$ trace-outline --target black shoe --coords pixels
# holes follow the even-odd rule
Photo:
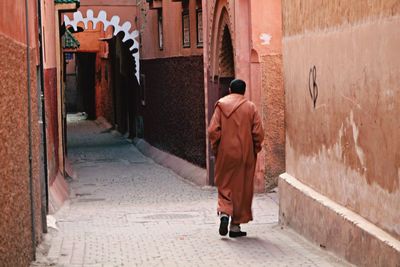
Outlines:
[[[222,237],[223,236],[227,235],[228,231],[229,217],[225,216],[223,216],[220,218],[220,222],[219,233]]]
[[[229,237],[234,238],[247,236],[247,233],[242,231],[237,232],[229,231]]]

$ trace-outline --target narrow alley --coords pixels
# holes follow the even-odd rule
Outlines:
[[[344,262],[322,250],[288,229],[278,225],[278,206],[276,193],[257,195],[253,206],[256,220],[245,227],[250,235],[244,239],[221,238],[218,233],[218,218],[216,214],[216,190],[212,187],[201,188],[185,181],[170,170],[158,165],[140,153],[132,144],[115,132],[109,132],[100,122],[79,119],[79,116],[70,116],[68,128],[68,155],[78,176],[71,183],[72,197],[54,216],[58,230],[51,228],[39,248],[39,254],[36,261],[31,266],[268,266],[347,266]]]
[[[333,266],[400,267],[400,0],[372,0],[364,1],[328,0],[0,0],[0,267],[94,266]]]

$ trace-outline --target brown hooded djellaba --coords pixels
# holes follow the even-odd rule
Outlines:
[[[218,211],[230,215],[234,224],[246,223],[252,220],[252,212],[251,208],[254,188],[254,177],[257,154],[261,149],[261,144],[264,138],[264,133],[260,117],[254,104],[246,99],[243,95],[237,94],[231,94],[220,99],[215,106],[215,110],[208,129],[209,137],[212,149],[216,158],[215,169],[215,184],[218,188]]]

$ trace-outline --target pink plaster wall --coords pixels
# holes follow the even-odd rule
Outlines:
[[[322,5],[322,1],[315,0],[298,8],[299,1],[286,1],[284,6],[285,36],[283,44],[286,97],[287,129],[286,164],[288,173],[329,198],[354,211],[399,239],[400,235],[400,102],[400,59],[398,51],[400,44],[400,6],[398,1],[376,1],[383,3],[369,6],[364,3],[356,3],[337,0],[331,5]],[[309,71],[315,65],[317,70],[316,81],[319,91],[315,109],[309,93]],[[307,21],[303,15],[309,13],[313,9],[313,21]],[[342,14],[348,14],[345,23]]]
[[[56,52],[55,47],[56,43],[55,36],[55,15],[54,0],[42,0],[42,6],[41,4],[42,12],[42,22],[43,28],[42,26],[43,40],[43,52],[44,68],[49,69],[56,68]]]
[[[114,15],[118,15],[120,18],[120,23],[121,25],[126,22],[129,21],[133,27],[131,28],[136,28],[136,18],[138,14],[137,9],[136,1],[126,0],[112,0],[114,1],[106,0],[81,0],[79,9],[86,18],[86,11],[91,8],[94,12],[94,16],[96,17],[98,13],[102,10],[106,11],[109,21]]]
[[[163,29],[163,49],[159,50],[158,39],[158,32],[157,9],[149,9],[149,5],[146,3],[140,6],[140,24],[142,45],[141,52],[141,59],[148,59],[198,55],[202,55],[203,51],[202,47],[197,47],[196,30],[196,0],[189,0],[190,32],[190,48],[184,48],[182,42],[182,3],[169,0],[163,0],[162,3]]]
[[[75,38],[79,41],[80,45],[80,47],[74,51],[81,52],[91,52],[96,53],[100,51],[102,47],[106,45],[104,42],[99,41],[99,39],[105,37],[103,30],[103,26],[100,22],[95,29],[92,29],[92,28],[84,30],[83,32],[74,33]],[[83,23],[82,25],[78,25],[78,26],[83,28]]]
[[[25,21],[25,1],[21,0],[12,1],[6,0],[0,1],[0,27],[2,34],[7,36],[13,39],[18,42],[26,44]],[[37,18],[37,4],[35,0],[28,0],[29,12],[29,30],[31,34],[30,37],[30,44],[34,49],[37,45],[36,37],[37,31],[36,16]],[[18,19],[21,24],[20,24],[16,24],[16,19]],[[35,55],[37,54],[35,50]],[[20,27],[16,26],[20,25]]]

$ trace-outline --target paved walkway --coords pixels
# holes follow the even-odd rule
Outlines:
[[[340,260],[308,242],[288,229],[282,229],[278,224],[277,194],[262,194],[256,196],[253,205],[255,220],[242,228],[248,232],[248,237],[239,239],[221,238],[218,234],[218,219],[216,215],[216,192],[214,188],[199,188],[188,183],[168,169],[156,164],[150,159],[142,155],[134,146],[118,135],[107,132],[94,122],[75,120],[69,124],[69,158],[78,174],[78,180],[71,182],[73,192],[71,199],[55,214],[58,230],[51,230],[39,248],[38,259],[32,266],[320,266],[348,266]]]

